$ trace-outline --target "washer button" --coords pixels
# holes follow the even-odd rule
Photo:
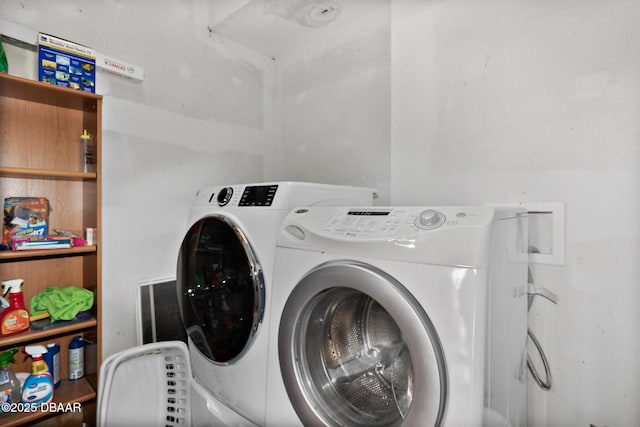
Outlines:
[[[428,209],[421,212],[418,216],[415,221],[415,225],[419,228],[425,230],[429,230],[434,229],[440,227],[444,223],[446,218],[442,213],[432,209]]]
[[[231,187],[226,187],[222,189],[221,189],[219,193],[218,194],[217,201],[219,206],[224,206],[228,204],[233,194],[233,188]]]

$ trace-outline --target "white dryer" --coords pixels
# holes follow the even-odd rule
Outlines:
[[[373,190],[366,188],[292,182],[269,183],[219,186],[199,191],[189,217],[190,227],[185,236],[179,252],[176,278],[179,308],[183,324],[188,334],[188,343],[194,377],[204,393],[201,397],[211,407],[216,399],[253,423],[264,424],[265,406],[269,303],[276,239],[283,219],[293,207],[314,205],[339,206],[360,203],[371,206],[373,199]]]
[[[400,207],[330,208],[312,207],[297,209],[286,217],[278,240],[271,304],[269,362],[266,425],[270,427],[317,426],[445,426],[526,425],[525,345],[527,330],[527,217],[524,211],[478,207]]]

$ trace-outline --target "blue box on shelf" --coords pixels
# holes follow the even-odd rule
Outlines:
[[[95,93],[95,81],[96,55],[94,50],[82,45],[43,33],[38,33],[38,80],[52,84],[88,92]]]

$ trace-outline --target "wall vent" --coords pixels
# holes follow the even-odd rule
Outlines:
[[[136,290],[136,302],[137,344],[140,345],[154,342],[178,340],[187,343],[187,336],[180,317],[176,292],[176,278],[163,278],[138,283]]]

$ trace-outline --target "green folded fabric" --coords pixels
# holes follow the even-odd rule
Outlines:
[[[86,289],[72,286],[63,288],[55,287],[49,287],[36,294],[31,300],[31,308],[30,312],[32,316],[43,313],[48,311],[52,322],[59,320],[70,320],[74,319],[78,312],[88,310],[93,306],[94,296],[92,292]]]

